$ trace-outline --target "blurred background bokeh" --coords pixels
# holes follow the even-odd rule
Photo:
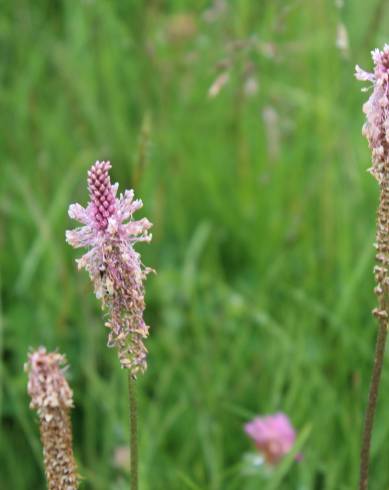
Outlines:
[[[355,63],[371,68],[370,50],[388,42],[389,5],[383,0],[231,0],[67,1],[2,1],[0,12],[0,269],[1,420],[0,489],[44,489],[37,416],[29,410],[23,366],[29,346],[44,345],[67,354],[76,405],[73,415],[75,448],[86,490],[129,489],[127,470],[128,404],[125,372],[120,369],[115,350],[106,349],[106,330],[87,275],[76,271],[76,252],[64,242],[65,229],[74,226],[66,215],[69,202],[87,202],[86,171],[97,158],[112,161],[112,176],[122,189],[132,187],[145,204],[138,217],[146,216],[154,223],[152,244],[139,246],[144,262],[159,272],[147,280],[147,321],[151,327],[148,372],[139,379],[141,490],[252,490],[256,489],[347,490],[357,488],[360,434],[366,399],[376,326],[370,312],[375,305],[372,270],[377,187],[367,170],[370,158],[366,140],[361,136],[362,104],[366,97],[353,75]],[[253,450],[242,425],[255,415],[280,411],[287,413],[300,434],[302,462],[288,462],[270,476],[245,468],[245,454]],[[385,489],[389,484],[386,462],[389,451],[389,375],[385,366],[372,451],[372,489]]]

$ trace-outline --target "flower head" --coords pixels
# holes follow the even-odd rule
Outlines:
[[[140,255],[134,249],[134,245],[139,241],[149,242],[152,236],[147,232],[152,225],[147,219],[133,220],[133,214],[144,205],[141,200],[134,200],[134,192],[127,190],[117,198],[118,184],[112,185],[109,176],[110,162],[96,162],[88,172],[88,186],[90,201],[86,208],[77,203],[69,206],[69,216],[80,222],[84,226],[66,232],[66,241],[75,248],[88,247],[89,251],[77,260],[79,270],[83,267],[87,270],[94,285],[95,294],[102,302],[103,308],[107,310],[109,316],[106,326],[110,329],[108,343],[108,347],[117,346],[119,354],[119,358],[122,366],[129,369],[134,377],[146,368],[146,349],[142,341],[148,334],[148,328],[143,319],[143,312],[145,307],[143,281],[151,270],[142,265]]]
[[[282,413],[275,413],[277,414],[260,417],[256,417],[248,423],[244,427],[246,433],[254,442],[257,448],[261,453],[268,464],[273,465],[277,464],[292,448],[295,442],[296,436],[295,432],[287,416]]]
[[[385,172],[387,175],[388,171],[385,164],[389,164],[389,46],[387,43],[381,51],[376,49],[372,52],[372,56],[375,67],[373,73],[366,72],[357,65],[355,75],[358,80],[371,82],[373,89],[368,101],[363,105],[363,110],[366,115],[366,122],[363,127],[363,134],[368,139],[369,145],[372,151],[372,159],[373,165],[371,172],[379,182],[383,181]]]

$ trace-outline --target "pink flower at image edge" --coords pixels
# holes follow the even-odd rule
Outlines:
[[[368,139],[369,145],[372,151],[372,167],[370,171],[379,183],[383,183],[385,179],[389,160],[389,44],[385,44],[383,50],[376,49],[371,53],[374,64],[374,72],[368,72],[362,69],[357,64],[355,75],[358,80],[367,82],[371,82],[372,91],[370,96],[363,106],[363,111],[366,115],[366,121],[363,127],[362,133]]]

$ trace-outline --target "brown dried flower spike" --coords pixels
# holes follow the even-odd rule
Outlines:
[[[37,411],[40,421],[40,431],[44,454],[45,471],[49,490],[74,490],[78,488],[78,478],[73,454],[71,424],[69,411],[73,406],[73,393],[64,376],[61,366],[65,364],[65,357],[57,352],[47,353],[45,348],[41,347],[39,349],[29,354],[25,369],[28,374],[28,392],[31,398],[30,408]]]

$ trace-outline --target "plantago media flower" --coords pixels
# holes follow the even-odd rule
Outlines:
[[[389,305],[388,301],[389,295],[389,45],[386,44],[381,52],[378,48],[372,52],[372,56],[374,64],[374,73],[369,73],[356,66],[356,76],[359,80],[372,82],[372,92],[368,100],[363,106],[363,110],[366,115],[366,121],[363,127],[363,135],[367,138],[372,154],[372,167],[370,171],[378,181],[380,193],[377,215],[376,244],[376,258],[377,264],[374,269],[376,285],[375,290],[379,305],[373,310],[373,314],[378,318],[379,326],[367,407],[362,441],[360,475],[360,490],[367,490],[368,486],[370,451],[371,440],[386,343],[388,329]]]
[[[78,488],[78,480],[72,446],[72,436],[69,412],[73,405],[73,393],[64,376],[61,366],[65,364],[65,357],[57,352],[47,353],[45,348],[41,347],[39,349],[29,354],[25,369],[28,374],[28,392],[31,398],[30,407],[37,411],[40,421],[40,431],[44,454],[45,471],[49,490],[73,490]]]
[[[389,257],[389,237],[387,224],[389,217],[389,45],[385,45],[382,51],[377,49],[371,52],[375,66],[374,73],[366,72],[356,65],[356,78],[363,81],[370,81],[373,85],[372,93],[362,109],[366,115],[366,121],[363,127],[363,133],[368,140],[372,153],[372,167],[370,171],[377,180],[380,186],[380,202],[378,210],[378,218],[376,240],[377,253],[376,257],[378,264],[375,268],[376,286],[375,291],[382,306],[374,310],[374,314],[386,322],[388,314],[384,306],[384,292],[388,289],[389,277],[388,271]]]
[[[103,309],[107,310],[109,318],[105,325],[110,329],[108,343],[109,348],[116,345],[122,367],[128,368],[134,377],[146,368],[146,349],[142,340],[148,336],[148,326],[144,323],[143,314],[145,306],[143,281],[151,270],[142,265],[140,255],[134,249],[134,245],[139,241],[149,242],[152,236],[147,232],[152,225],[147,219],[133,220],[133,214],[142,207],[142,200],[134,200],[134,192],[127,190],[117,198],[118,184],[111,185],[109,174],[110,163],[97,161],[88,172],[88,186],[90,201],[86,208],[77,203],[69,206],[69,216],[83,224],[82,227],[66,232],[66,241],[75,248],[88,247],[89,251],[77,261],[79,269],[83,268],[87,270],[94,285],[95,294],[102,302]]]
[[[266,462],[271,465],[276,465],[292,448],[295,442],[296,436],[295,432],[287,416],[282,413],[275,413],[277,414],[260,417],[256,417],[244,426],[246,434],[254,441],[256,447],[263,456]]]
[[[371,171],[378,181],[382,182],[385,177],[389,172],[388,166],[389,164],[389,45],[386,44],[381,52],[379,49],[372,51],[372,57],[375,65],[374,72],[370,73],[363,70],[357,65],[355,76],[359,80],[372,82],[373,88],[371,96],[363,106],[363,110],[366,115],[366,122],[363,128],[363,134],[368,140],[372,153],[373,166]]]

